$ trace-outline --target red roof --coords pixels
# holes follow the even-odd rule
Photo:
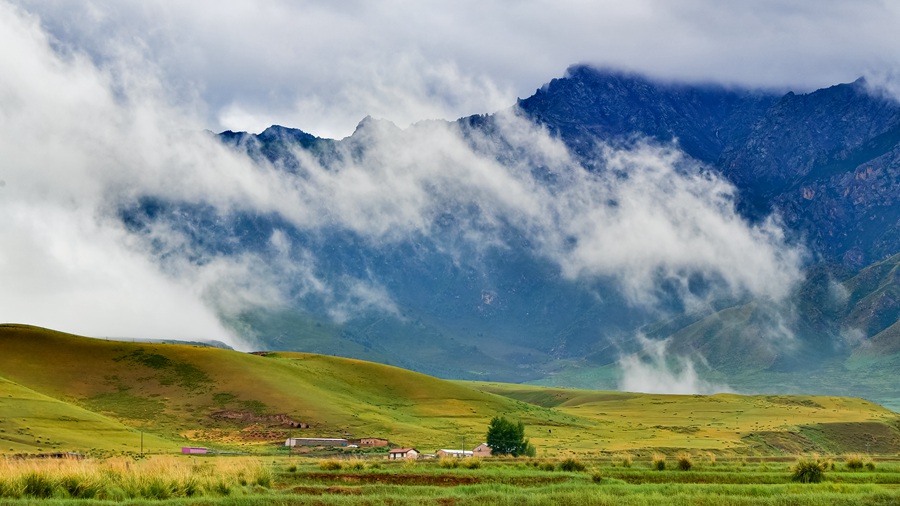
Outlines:
[[[389,453],[407,453],[410,451],[415,451],[415,449],[413,448],[400,448],[396,449],[392,449]]]

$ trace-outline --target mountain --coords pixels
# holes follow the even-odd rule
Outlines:
[[[859,268],[900,252],[900,103],[869,87],[864,79],[804,94],[730,89],[717,86],[657,82],[645,77],[578,66],[570,69],[566,78],[556,79],[527,99],[519,100],[519,107],[540,124],[545,124],[577,151],[599,139],[616,139],[622,143],[637,136],[651,138],[659,142],[674,142],[690,156],[714,168],[730,180],[739,191],[744,215],[757,219],[775,211],[796,239],[806,242],[818,259]]]
[[[75,451],[95,455],[137,454],[141,448],[150,453],[178,453],[181,446],[205,446],[219,451],[264,452],[283,451],[286,437],[377,437],[427,452],[459,445],[462,438],[473,446],[483,437],[491,419],[497,415],[524,422],[527,435],[543,457],[654,448],[670,452],[688,448],[735,454],[777,455],[816,451],[841,452],[862,451],[869,442],[874,453],[893,454],[900,450],[897,414],[862,399],[803,396],[679,396],[647,395],[445,380],[375,363],[311,354],[278,352],[251,354],[204,346],[91,339],[35,327],[0,324],[0,455]],[[378,449],[347,449],[343,452],[380,455]]]
[[[779,99],[779,95],[765,91],[731,89],[711,84],[700,85],[654,81],[639,75],[575,65],[568,70],[566,77],[553,80],[526,99],[519,100],[517,106],[536,122],[546,125],[577,151],[592,154],[590,148],[598,139],[625,142],[638,136],[651,138],[660,143],[678,142],[679,147],[692,157],[705,163],[716,163],[727,149],[747,138],[755,125]]]
[[[295,129],[275,125],[259,134],[226,131],[216,137],[238,156],[247,156],[295,192],[261,210],[148,195],[122,204],[119,215],[127,230],[167,268],[186,261],[200,266],[236,258],[274,269],[260,278],[281,292],[278,304],[219,305],[222,320],[255,348],[307,351],[374,360],[448,378],[551,383],[612,388],[621,382],[620,360],[647,347],[637,334],[667,345],[672,361],[688,356],[704,377],[737,389],[788,391],[801,383],[812,392],[854,394],[838,385],[858,385],[869,398],[894,402],[884,380],[892,369],[885,365],[861,384],[859,363],[875,349],[898,352],[897,276],[885,275],[900,249],[900,105],[860,81],[802,94],[664,81],[627,73],[576,65],[507,111],[446,122],[429,120],[402,130],[387,121],[365,118],[351,136],[340,140],[319,138]],[[635,228],[627,213],[649,217],[653,233]],[[823,369],[833,373],[834,383],[799,380]],[[772,272],[738,273],[748,265],[782,266]],[[728,243],[746,236],[746,253]],[[803,276],[790,274],[796,262]],[[663,235],[675,245],[656,243]]]

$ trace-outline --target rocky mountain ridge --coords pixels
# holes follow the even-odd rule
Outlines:
[[[870,92],[864,80],[803,94],[729,88],[708,84],[668,83],[630,74],[577,66],[513,106],[517,113],[565,144],[579,165],[598,174],[607,169],[596,158],[598,144],[627,150],[644,143],[675,147],[733,185],[737,209],[749,224],[776,215],[790,244],[806,249],[806,278],[783,305],[775,305],[739,293],[706,300],[706,306],[690,309],[681,302],[679,288],[660,278],[655,309],[630,302],[611,278],[571,279],[543,254],[522,226],[489,216],[477,201],[450,193],[429,215],[428,229],[383,243],[359,231],[340,227],[298,228],[279,215],[219,215],[208,206],[150,196],[120,212],[130,232],[147,238],[160,222],[183,232],[202,256],[251,254],[273,261],[272,238],[280,235],[316,259],[316,279],[333,290],[321,294],[297,284],[285,305],[222,315],[227,324],[264,347],[335,354],[383,362],[446,377],[484,379],[565,381],[567,369],[615,368],[622,355],[641,352],[636,332],[658,340],[670,338],[673,352],[702,359],[713,376],[733,378],[748,374],[811,370],[877,349],[897,351],[892,332],[898,317],[897,277],[875,276],[900,248],[900,104]],[[365,164],[390,164],[434,128],[447,129],[477,152],[480,148],[501,163],[529,171],[531,180],[555,192],[568,176],[551,162],[519,162],[525,147],[503,137],[503,113],[465,117],[456,122],[427,122],[402,130],[389,123],[367,117],[350,137],[341,140],[323,139],[295,129],[273,126],[261,133],[223,132],[218,138],[236,151],[294,176],[298,184],[322,184],[309,170],[310,162],[331,175],[339,167],[362,168],[361,177],[374,177]],[[370,281],[392,299],[391,308],[364,305],[378,294],[365,287]],[[717,279],[692,276],[688,287],[705,297]],[[615,374],[607,375],[581,386],[615,388]],[[347,298],[363,309],[335,317]],[[784,335],[789,345],[771,347],[772,335]],[[373,152],[373,138],[390,146],[386,153]],[[871,287],[861,281],[866,276],[879,278]]]

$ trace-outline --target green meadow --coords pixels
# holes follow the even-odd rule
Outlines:
[[[659,395],[568,389],[510,384],[448,381],[390,366],[322,355],[271,352],[252,354],[195,345],[138,343],[86,338],[29,326],[1,325],[0,336],[0,454],[68,451],[103,456],[141,453],[159,454],[178,453],[181,446],[204,446],[227,452],[283,454],[286,437],[378,437],[428,453],[482,442],[490,419],[497,415],[525,422],[527,435],[542,457],[597,457],[627,451],[643,456],[656,452],[672,455],[682,450],[741,456],[780,456],[816,452],[832,454],[859,452],[886,455],[900,454],[900,420],[896,413],[861,399],[817,396]]]
[[[745,505],[896,504],[900,497],[900,419],[896,413],[860,398],[768,395],[656,395],[447,380],[374,363],[313,354],[268,352],[251,354],[188,344],[153,344],[87,338],[23,325],[0,325],[0,504],[155,503],[244,505],[256,503],[338,505],[389,504],[626,504]],[[388,461],[386,448],[285,448],[286,437],[377,437],[427,453],[482,443],[490,419],[497,415],[525,422],[527,436],[537,449],[537,458]],[[792,479],[800,461],[824,472],[821,483],[803,483]],[[219,455],[180,456],[181,446],[203,446]],[[80,458],[45,458],[71,452]]]

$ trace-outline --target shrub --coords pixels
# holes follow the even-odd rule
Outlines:
[[[343,465],[339,460],[335,459],[328,459],[320,461],[319,466],[322,470],[338,470],[342,469]]]
[[[677,468],[683,471],[688,471],[692,468],[693,464],[691,455],[687,453],[680,453],[677,457]]]
[[[666,456],[663,454],[654,454],[651,459],[651,468],[660,471],[666,470]]]
[[[580,472],[585,471],[586,467],[583,463],[573,458],[568,458],[564,460],[559,464],[560,470],[568,472]]]
[[[858,454],[848,454],[845,458],[845,464],[847,469],[856,471],[857,470],[861,470],[864,466],[864,461],[862,456]]]
[[[823,480],[825,471],[824,464],[816,460],[799,460],[795,466],[792,473],[792,481],[803,483],[818,483]]]

